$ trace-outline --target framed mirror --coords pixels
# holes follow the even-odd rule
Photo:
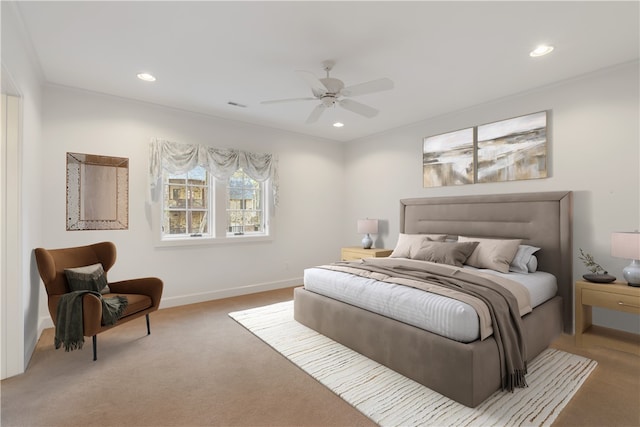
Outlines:
[[[128,203],[129,159],[125,158],[77,153],[67,153],[67,169],[66,173],[67,187],[67,231],[86,230],[119,230],[128,229]]]

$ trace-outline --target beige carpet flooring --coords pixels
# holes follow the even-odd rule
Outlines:
[[[370,426],[372,422],[230,318],[227,313],[292,299],[292,289],[280,290],[162,310],[151,314],[151,335],[147,337],[144,319],[133,321],[98,336],[98,361],[92,362],[91,339],[87,339],[84,350],[67,353],[53,349],[53,329],[44,332],[25,374],[3,380],[0,385],[2,426],[71,426],[75,425],[152,426]],[[609,426],[640,426],[640,357],[607,349],[577,349],[572,342],[572,337],[563,336],[554,343],[554,347],[597,360],[598,366],[558,418],[554,425]]]

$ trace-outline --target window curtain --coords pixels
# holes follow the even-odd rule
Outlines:
[[[271,178],[273,206],[278,206],[278,188],[277,157],[271,154],[251,153],[234,149],[216,148],[193,144],[184,144],[153,138],[150,144],[150,160],[149,164],[150,192],[151,200],[155,202],[159,201],[162,188],[162,174],[163,170],[178,174],[186,172],[198,166],[205,168],[208,172],[218,180],[225,181],[238,169],[242,168],[247,175],[256,181],[263,182]]]

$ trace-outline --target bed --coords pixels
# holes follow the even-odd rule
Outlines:
[[[541,352],[563,331],[572,334],[572,253],[571,242],[572,192],[544,192],[496,195],[405,199],[400,201],[400,234],[443,234],[451,238],[459,236],[500,239],[521,239],[522,243],[541,248],[536,254],[539,270],[555,277],[555,296],[539,304],[522,317],[523,334],[526,344],[526,360],[530,361]],[[297,321],[370,358],[466,406],[474,408],[502,386],[498,346],[493,336],[468,342],[449,338],[412,325],[301,287],[294,290],[294,316]]]

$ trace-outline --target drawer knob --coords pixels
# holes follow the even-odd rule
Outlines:
[[[636,308],[640,308],[640,306],[632,304],[628,304],[621,301],[618,301],[618,305],[623,306],[631,307]]]

